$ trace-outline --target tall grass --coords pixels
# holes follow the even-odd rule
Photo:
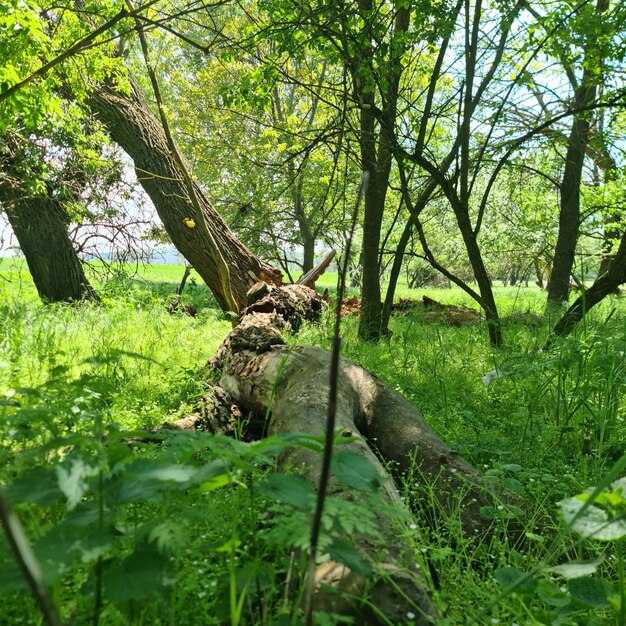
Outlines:
[[[543,353],[551,321],[532,328],[514,320],[505,323],[506,346],[497,352],[489,347],[484,323],[453,328],[418,311],[393,317],[390,337],[376,346],[358,341],[356,318],[344,318],[343,355],[363,365],[416,404],[438,435],[495,480],[520,493],[530,511],[543,519],[541,527],[528,526],[529,544],[523,554],[511,548],[502,533],[490,544],[477,544],[455,533],[454,521],[437,533],[418,517],[407,524],[406,541],[414,547],[415,564],[430,571],[443,624],[535,624],[557,619],[540,597],[511,592],[493,605],[502,590],[493,575],[499,568],[512,567],[526,571],[544,562],[548,544],[556,542],[561,556],[571,544],[566,534],[554,541],[557,502],[600,482],[626,447],[626,329],[623,303],[615,298],[593,311],[585,325]],[[166,312],[166,305],[182,276],[182,268],[150,268],[141,276],[121,273],[98,282],[105,306],[41,305],[22,264],[2,261],[0,272],[0,481],[8,483],[31,471],[34,460],[50,467],[75,453],[70,445],[46,449],[51,440],[77,432],[92,436],[96,419],[120,429],[149,428],[188,411],[207,383],[205,364],[230,329],[204,287],[192,282],[183,296],[199,310],[196,318]],[[255,460],[256,468],[232,475],[227,487],[202,495],[172,489],[146,501],[128,503],[116,519],[116,533],[124,533],[125,556],[134,552],[131,543],[151,535],[171,547],[178,578],[161,601],[104,606],[100,624],[219,624],[232,617],[228,606],[233,597],[243,600],[242,624],[297,624],[297,611],[290,605],[298,562],[263,538],[267,500],[254,488],[267,466]],[[161,463],[198,464],[217,461],[208,440],[180,439],[159,448],[141,444],[130,456],[105,445],[106,468],[134,466],[135,454]],[[91,622],[88,588],[95,583],[85,566],[67,574],[53,589],[66,617],[78,624]],[[544,295],[537,289],[498,288],[497,292],[502,315],[524,312],[543,313]],[[33,539],[44,536],[66,513],[62,506],[42,509],[27,503],[18,508]],[[0,623],[37,622],[36,609],[20,595],[5,595],[0,606]],[[439,301],[473,306],[460,290],[403,290],[401,296],[418,298],[424,293]],[[292,341],[330,346],[330,319],[320,325],[305,327]],[[579,607],[563,624],[592,623],[592,610]],[[583,546],[587,556],[601,556],[606,549],[590,541]],[[263,580],[262,589],[242,593],[250,579]],[[618,576],[609,549],[605,577]],[[412,481],[407,477],[403,493],[412,498]],[[613,624],[607,608],[597,618]],[[284,506],[273,515],[293,516]],[[482,380],[487,372],[493,373],[487,386]],[[332,288],[334,276],[325,277]]]

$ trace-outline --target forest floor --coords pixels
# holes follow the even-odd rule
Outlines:
[[[147,442],[128,447],[129,431],[148,429],[188,413],[208,388],[206,364],[232,326],[197,277],[189,282],[182,299],[195,307],[198,315],[168,314],[166,306],[182,277],[183,267],[159,266],[96,274],[95,282],[105,306],[41,305],[22,261],[0,259],[0,477],[33,544],[64,620],[76,624],[297,624],[302,565],[293,548],[306,547],[308,516],[289,496],[276,499],[266,480],[280,442],[262,447],[193,433],[179,434],[158,445]],[[502,526],[489,545],[461,535],[453,518],[435,530],[418,516],[404,521],[407,543],[413,547],[415,562],[432,584],[442,624],[625,624],[623,520],[626,500],[619,489],[594,510],[617,529],[610,538],[580,540],[589,528],[559,513],[563,501],[597,485],[610,495],[612,482],[626,474],[626,308],[624,298],[612,297],[595,309],[573,335],[542,350],[554,319],[531,324],[521,313],[543,314],[546,294],[536,287],[497,287],[496,295],[502,316],[514,316],[504,324],[505,348],[490,349],[483,321],[454,326],[420,308],[393,315],[390,338],[374,346],[357,340],[357,315],[344,316],[342,355],[364,366],[415,404],[439,436],[488,476],[523,497],[528,512],[543,520],[544,528],[527,527],[528,542],[522,553],[505,540],[506,521],[496,509],[484,512]],[[0,624],[42,623],[4,541],[0,542]],[[403,288],[397,297],[420,299],[425,295],[439,302],[477,308],[459,289]],[[293,342],[330,347],[332,320],[330,314],[320,324],[303,327]],[[360,510],[343,512],[328,533],[359,533]],[[407,475],[400,489],[410,503],[418,477]],[[332,290],[337,277],[329,272],[317,285]],[[318,624],[343,623],[329,615],[318,617]],[[521,572],[529,574],[514,590]]]

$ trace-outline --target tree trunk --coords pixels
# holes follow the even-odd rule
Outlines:
[[[5,207],[9,222],[19,242],[20,248],[24,255],[37,290],[42,300],[52,302],[66,302],[88,300],[99,301],[99,298],[87,279],[80,261],[67,234],[67,213],[53,198],[45,197],[24,198],[11,202],[4,190],[0,190],[0,200]]]
[[[303,261],[302,272],[305,274],[314,268],[315,254],[315,237],[308,219],[304,208],[303,187],[302,179],[296,172],[293,162],[289,160],[288,167],[288,173],[292,188],[292,198],[294,213],[299,229],[303,250]]]
[[[369,172],[369,181],[364,198],[362,257],[363,261],[362,294],[358,336],[368,341],[377,341],[383,333],[383,321],[381,297],[379,253],[381,231],[395,139],[394,128],[397,115],[397,103],[403,66],[401,60],[406,44],[401,40],[410,25],[410,11],[403,7],[397,10],[392,36],[391,53],[387,63],[386,79],[388,84],[382,95],[383,107],[377,141],[376,136],[377,117],[376,112],[376,100],[371,81],[375,73],[373,69],[375,38],[369,25],[363,53],[365,60],[355,73],[354,81],[360,104],[360,135],[359,139],[363,172]],[[370,13],[373,9],[371,0],[360,0],[359,7],[366,21],[371,19]]]
[[[383,333],[388,333],[389,329],[389,323],[396,289],[401,270],[404,260],[404,254],[414,228],[413,216],[410,216],[406,223],[401,236],[398,242],[394,257],[382,311],[382,327]]]
[[[22,189],[19,175],[11,164],[11,158],[4,154],[3,169],[0,173],[0,202],[5,210],[10,224],[18,240],[20,248],[26,259],[33,281],[42,300],[52,302],[66,302],[87,300],[101,301],[86,277],[81,263],[69,238],[67,228],[69,220],[66,210],[60,202],[50,195],[42,196],[32,196]]]
[[[572,268],[573,268],[580,223],[580,189],[583,167],[591,132],[592,112],[585,110],[574,115],[565,160],[561,189],[559,228],[548,289],[547,301],[549,305],[557,305],[568,301]],[[572,109],[586,109],[595,101],[597,88],[601,80],[601,70],[597,65],[602,62],[597,58],[599,42],[591,41],[591,33],[586,43],[583,75],[579,86],[575,89]],[[608,8],[609,0],[597,0],[596,13],[598,20]]]
[[[208,285],[220,306],[227,311],[230,307],[218,279],[220,254],[230,268],[230,287],[238,309],[246,305],[246,291],[258,281],[281,285],[282,275],[278,270],[254,256],[234,235],[195,182],[195,189],[206,225],[215,241],[217,249],[199,228],[193,226],[194,209],[186,199],[187,195],[182,175],[170,151],[162,127],[149,108],[137,85],[131,79],[131,90],[129,94],[124,94],[110,86],[96,85],[89,99],[89,105],[106,126],[112,139],[122,147],[133,160],[139,181],[151,199],[174,245]]]

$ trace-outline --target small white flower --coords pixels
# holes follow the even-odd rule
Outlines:
[[[411,612],[407,612],[406,617],[409,619],[413,619],[417,616],[415,614]]]

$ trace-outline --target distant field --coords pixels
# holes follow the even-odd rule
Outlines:
[[[90,280],[98,287],[120,272],[125,273],[129,279],[140,282],[161,283],[159,291],[167,292],[175,290],[183,276],[185,266],[179,265],[126,264],[108,267],[99,262],[89,263]],[[520,286],[510,287],[495,286],[495,295],[503,316],[515,311],[529,311],[540,312],[545,304],[545,292],[534,285],[527,287]],[[451,303],[478,308],[474,300],[467,294],[457,287],[448,288],[430,287],[408,288],[405,277],[401,275],[394,299],[407,298],[421,299],[423,295],[445,303]],[[17,258],[0,258],[0,284],[19,281],[22,287],[33,286],[25,260]],[[326,272],[317,282],[317,288],[321,291],[328,289],[331,294],[335,292],[337,283],[337,272]],[[198,292],[204,290],[204,283],[197,273],[192,269],[188,284],[195,285]],[[350,288],[347,296],[358,295],[358,290]],[[301,275],[300,271],[291,273],[295,281]],[[382,289],[383,297],[387,285],[383,282]]]

